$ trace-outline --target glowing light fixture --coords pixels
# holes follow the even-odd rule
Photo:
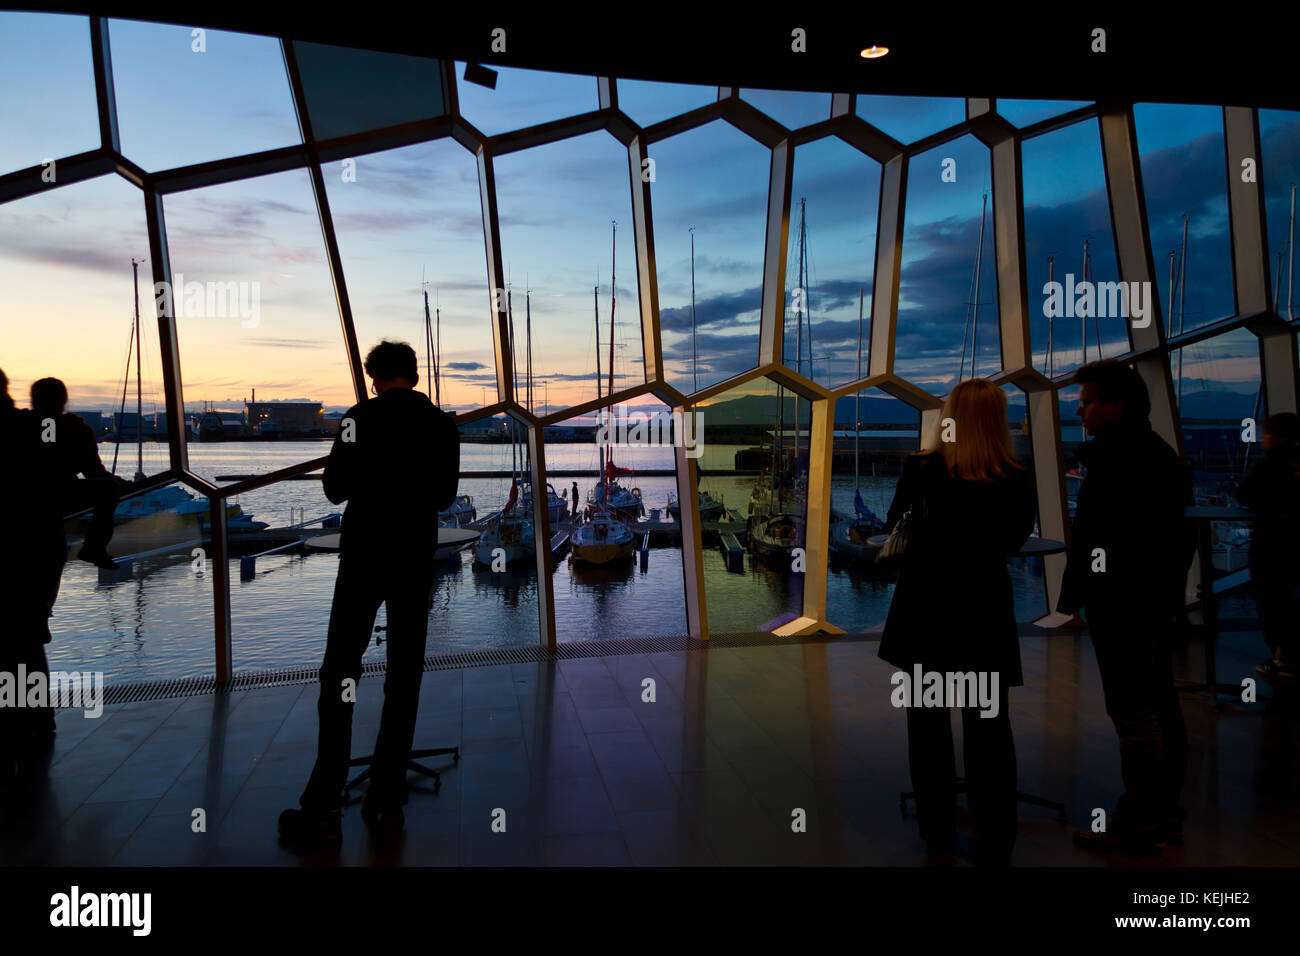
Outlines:
[[[889,54],[889,48],[874,45],[862,50],[860,55],[864,58],[879,58]]]

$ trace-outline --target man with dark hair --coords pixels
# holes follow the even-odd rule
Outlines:
[[[459,470],[459,436],[454,420],[413,387],[419,382],[415,352],[406,343],[383,341],[372,349],[363,363],[376,397],[359,402],[344,415],[323,474],[324,493],[332,503],[348,502],[342,522],[339,566],[320,678],[318,756],[298,809],[284,810],[278,828],[285,842],[304,849],[341,839],[341,811],[351,749],[352,716],[365,652],[380,603],[387,606],[387,664],[382,715],[362,817],[374,829],[399,829],[404,823],[406,767],[417,715],[438,535],[437,514],[455,500]]]
[[[99,457],[98,444],[93,429],[79,417],[66,411],[68,392],[63,382],[56,378],[43,378],[33,383],[30,390],[32,411],[41,429],[41,439],[52,451],[56,485],[52,490],[65,514],[91,508],[93,515],[77,557],[103,569],[116,570],[118,566],[108,554],[107,546],[113,535],[115,510],[121,491],[131,487],[130,482],[109,472]]]
[[[1173,678],[1172,647],[1177,622],[1182,614],[1187,571],[1195,548],[1195,531],[1183,512],[1194,500],[1191,474],[1173,449],[1153,432],[1149,421],[1150,401],[1145,385],[1136,370],[1109,359],[1083,366],[1075,377],[1081,388],[1078,414],[1090,438],[1075,451],[1086,472],[1077,500],[1067,564],[1057,611],[1073,614],[1083,609],[1097,658],[1107,711],[1119,735],[1124,792],[1103,831],[1079,830],[1074,837],[1078,844],[1107,851],[1158,857],[1163,845],[1182,842],[1182,813],[1178,800],[1187,764],[1186,730]]]

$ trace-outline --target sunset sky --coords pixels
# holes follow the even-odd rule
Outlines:
[[[294,171],[168,196],[165,209],[173,271],[192,281],[256,282],[260,290],[260,322],[246,329],[237,318],[178,318],[185,405],[235,407],[255,390],[262,399],[306,398],[341,407],[353,402],[336,306],[308,174]],[[442,319],[443,405],[466,410],[494,400],[495,377],[480,202],[473,154],[450,139],[357,158],[355,182],[345,182],[340,162],[323,170],[362,351],[384,336],[407,339],[423,354],[422,275]],[[567,406],[596,397],[593,286],[599,286],[601,365],[607,376],[612,220],[617,220],[616,388],[642,381],[638,290],[625,148],[600,131],[500,158],[496,165],[501,237],[521,351],[525,336],[525,289],[530,292],[536,408]],[[120,402],[132,313],[131,259],[149,255],[141,193],[118,176],[57,188],[0,208],[0,360],[21,403],[31,379],[56,374],[69,384],[74,408],[111,410]],[[690,228],[694,226],[698,377],[701,388],[755,365],[770,151],[726,123],[717,122],[650,146],[657,170],[652,192],[661,328],[670,382],[691,388]],[[298,143],[297,125],[277,41],[209,31],[206,53],[194,53],[188,28],[113,21],[110,28],[123,151],[148,170],[166,168]],[[987,149],[968,135],[915,156],[909,172],[896,366],[898,372],[940,395],[956,381],[989,162]],[[841,384],[855,375],[859,290],[864,290],[868,337],[880,168],[841,140],[823,139],[796,150],[787,292],[796,285],[799,198],[806,198],[812,362],[803,370],[825,384]],[[1164,302],[1169,250],[1179,247],[1184,213],[1190,217],[1185,325],[1191,328],[1233,312],[1221,109],[1139,104],[1136,113],[1159,296]],[[0,174],[73,154],[98,144],[86,19],[0,12]],[[1041,310],[1048,255],[1056,256],[1056,276],[1081,275],[1084,238],[1090,237],[1094,279],[1118,279],[1095,119],[1023,144],[1026,258],[1035,362],[1042,366],[1048,327]],[[594,78],[502,69],[496,91],[464,83],[457,70],[463,114],[489,136],[597,108]],[[1300,178],[1300,113],[1261,112],[1262,180],[1268,209],[1271,268],[1285,241],[1290,183]],[[859,114],[907,143],[962,121],[962,101],[862,96]],[[1188,379],[1253,394],[1260,374],[1254,350],[1237,339],[1187,356]],[[645,125],[714,100],[713,88],[620,81],[620,107]],[[990,214],[983,251],[977,372],[997,366],[995,254]],[[830,94],[743,92],[748,101],[791,127],[828,117]],[[162,406],[156,326],[144,323],[146,411]],[[1009,119],[1022,125],[1078,105],[998,102]],[[1055,328],[1057,371],[1079,363],[1079,325]],[[1124,350],[1122,325],[1102,319],[1100,333],[1106,355]],[[151,319],[149,263],[141,267],[141,310]],[[794,365],[794,310],[787,325],[787,362]],[[956,160],[957,182],[941,182],[941,165]]]

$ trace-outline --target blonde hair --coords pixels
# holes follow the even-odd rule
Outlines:
[[[1015,459],[1007,418],[1007,400],[1002,390],[986,379],[974,378],[959,383],[948,395],[943,406],[942,419],[952,419],[955,427],[954,441],[935,440],[923,453],[940,453],[950,474],[960,479],[988,481],[1007,476],[1011,471],[1025,468]]]

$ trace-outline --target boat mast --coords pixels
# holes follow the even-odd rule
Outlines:
[[[611,243],[611,330],[609,348],[609,374],[608,395],[612,396],[613,392],[614,372],[614,338],[616,298],[616,221],[611,220],[612,226]],[[607,440],[607,445],[610,449],[607,455],[607,462],[612,463],[612,446]],[[609,494],[609,484],[606,480],[605,500],[608,504]],[[605,480],[603,471],[601,481]],[[612,412],[612,408],[608,410]]]
[[[139,260],[132,258],[134,285],[134,314],[137,390],[137,437],[138,459],[136,481],[144,479],[143,464],[143,435],[142,402],[141,347],[141,335],[139,305],[138,278],[138,272]]]
[[[694,236],[695,226],[688,229],[690,236],[691,268],[691,321],[692,357],[693,391],[698,391],[697,360],[696,335],[695,290],[694,245]]]
[[[977,252],[975,281],[974,288],[973,315],[971,327],[971,374],[973,379],[976,368],[978,317],[980,282],[982,270],[982,255],[988,193],[984,192],[982,202],[981,221],[979,235],[979,244]]]
[[[801,374],[802,370],[803,301],[805,293],[805,279],[804,264],[806,245],[805,216],[806,198],[801,197],[800,205],[801,209],[799,241],[798,280],[798,298],[796,307],[797,321],[796,350],[796,371]],[[791,464],[791,474],[792,480],[795,471],[799,448],[800,426],[800,400],[798,392],[795,392],[794,437]]]
[[[1182,248],[1179,267],[1179,289],[1178,293],[1179,317],[1178,334],[1182,333],[1184,328],[1185,306],[1186,256],[1189,216],[1185,213],[1183,221]],[[1178,396],[1178,406],[1180,410],[1183,388],[1183,360],[1185,348],[1179,348]]]
[[[526,400],[529,413],[533,413],[533,395],[532,391],[533,383],[532,355],[531,346],[531,325],[530,292],[526,274],[526,373],[527,377],[526,390]]]
[[[1294,320],[1293,303],[1294,249],[1295,216],[1296,194],[1296,184],[1292,183],[1291,192],[1288,240],[1289,251],[1288,280],[1288,320]]]
[[[860,483],[859,469],[860,411],[860,390],[854,392],[855,406],[855,455],[854,459],[855,469],[855,491],[859,489]],[[860,287],[857,350],[857,379],[861,380],[862,362],[862,334],[864,289]],[[856,501],[855,503],[855,516],[856,514]]]
[[[518,379],[516,358],[515,337],[512,308],[512,290],[508,281],[507,290],[508,339],[510,345],[512,369],[512,378],[517,386]],[[518,465],[517,460],[517,438],[514,420],[507,415],[510,436],[512,457],[512,486],[517,478]]]
[[[598,405],[601,397],[601,388],[602,382],[599,335],[600,327],[598,297],[599,280],[597,268],[597,280],[593,289],[595,324],[596,356],[596,380]],[[605,443],[601,443],[600,448],[600,470],[601,480],[603,480],[604,470]],[[599,426],[600,410],[598,406],[597,412]]]
[[[1047,353],[1046,357],[1047,373],[1049,379],[1054,376],[1054,360],[1053,337],[1055,312],[1054,308],[1049,311],[1048,317],[1049,321],[1047,344]],[[1054,258],[1049,256],[1048,260],[1049,268],[1049,289],[1054,279]]]
[[[424,318],[426,346],[426,388],[430,398],[434,400],[436,405],[434,377],[432,368],[433,362],[433,347],[431,319],[426,286],[422,276],[421,286],[424,308]]]
[[[440,304],[436,307],[435,314],[436,319],[435,332],[436,337],[434,351],[434,378],[436,399],[434,404],[440,405]]]

